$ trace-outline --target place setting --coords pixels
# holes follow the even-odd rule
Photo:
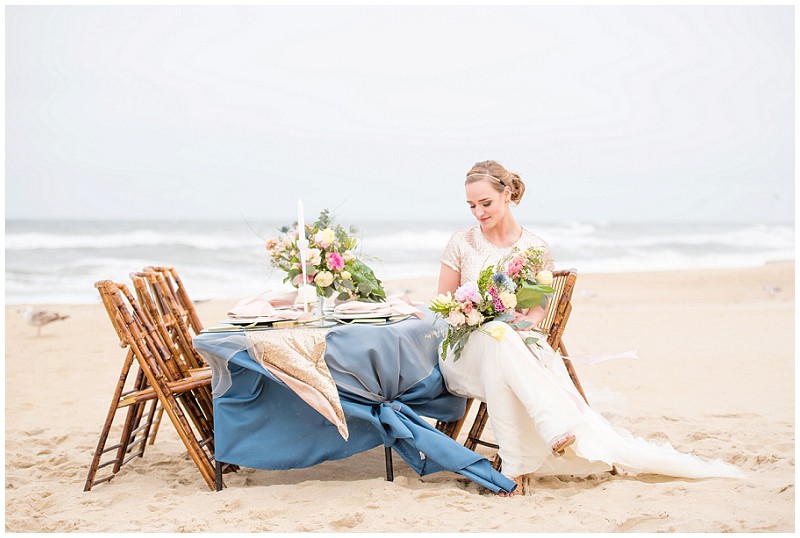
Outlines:
[[[384,325],[395,323],[414,317],[424,319],[425,315],[409,300],[400,296],[387,297],[381,282],[370,268],[353,253],[358,239],[342,226],[333,222],[328,209],[324,210],[313,224],[306,227],[302,200],[298,200],[296,228],[284,227],[282,237],[266,241],[266,248],[273,266],[285,272],[284,282],[295,286],[294,290],[268,290],[239,301],[229,310],[225,319],[218,320],[216,326],[207,328],[206,332],[228,332],[310,327],[332,327],[338,324],[350,325],[357,324]]]

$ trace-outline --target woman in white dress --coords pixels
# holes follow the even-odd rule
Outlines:
[[[650,473],[689,478],[718,477],[744,477],[738,469],[719,460],[707,460],[677,451],[668,444],[658,445],[633,436],[624,429],[613,426],[585,403],[571,381],[561,358],[542,338],[529,347],[523,341],[525,334],[516,333],[509,327],[501,340],[487,334],[493,326],[504,322],[492,321],[484,325],[485,331],[473,331],[458,360],[453,360],[451,353],[439,364],[448,390],[452,393],[486,402],[502,462],[502,472],[520,485],[513,494],[522,493],[522,475],[532,473],[539,475],[584,475],[611,470],[613,465],[630,474]],[[480,270],[505,258],[515,246],[522,250],[536,246],[544,252],[544,269],[553,270],[553,263],[547,243],[517,223],[509,207],[520,202],[526,188],[520,177],[491,160],[477,163],[468,173],[465,183],[467,202],[479,224],[452,235],[443,255],[439,283],[439,293],[455,292],[460,285],[478,280]],[[529,321],[536,325],[545,317],[546,311],[538,306],[517,314],[517,320]]]

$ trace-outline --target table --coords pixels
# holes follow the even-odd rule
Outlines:
[[[421,476],[444,470],[457,472],[495,492],[513,490],[515,483],[493,469],[489,461],[451,439],[423,420],[421,416],[447,421],[457,420],[464,414],[466,401],[447,392],[438,365],[438,346],[442,338],[442,324],[426,311],[426,319],[411,318],[389,325],[334,325],[326,335],[325,360],[336,384],[349,431],[349,439],[345,440],[334,426],[250,356],[242,339],[230,338],[231,333],[204,332],[194,337],[194,346],[212,367],[214,403],[215,457],[217,461],[258,469],[277,470],[307,467],[324,461],[345,458],[380,445],[393,449]],[[220,381],[228,377],[230,381],[220,388]]]

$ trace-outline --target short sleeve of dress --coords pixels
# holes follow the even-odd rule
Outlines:
[[[460,242],[458,238],[459,233],[454,233],[451,237],[446,246],[441,259],[441,262],[456,271],[460,273],[462,265],[462,255],[460,246]]]

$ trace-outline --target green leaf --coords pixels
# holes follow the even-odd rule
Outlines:
[[[539,339],[531,336],[529,336],[524,339],[525,344],[530,346],[537,343]]]
[[[481,272],[478,279],[477,284],[480,290],[487,290],[487,285],[491,278],[495,272],[494,266],[489,266],[491,267],[484,268]]]
[[[359,260],[353,259],[345,264],[345,268],[351,273],[353,281],[363,299],[375,302],[384,301],[386,296],[380,281],[368,266]]]
[[[524,280],[518,288],[516,293],[517,301],[517,308],[522,309],[526,309],[542,303],[543,299],[545,302],[545,306],[547,298],[546,295],[555,291],[552,287],[535,284],[525,281]]]
[[[514,315],[515,314],[506,312],[495,317],[493,319],[504,322],[509,323],[513,321],[514,319]],[[484,320],[485,324],[486,320]]]
[[[532,322],[526,320],[522,320],[510,325],[513,327],[520,330],[524,330],[529,328],[534,325]]]
[[[372,287],[368,282],[360,282],[357,287],[359,293],[365,295],[369,295],[373,288]]]

